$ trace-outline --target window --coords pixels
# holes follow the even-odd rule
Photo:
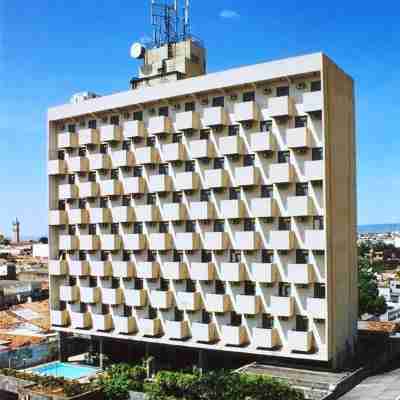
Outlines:
[[[96,182],[96,172],[91,171],[90,173],[89,171],[88,177],[88,181],[91,182]]]
[[[112,224],[111,225],[111,234],[116,235],[119,233],[119,224],[115,223],[114,223]]]
[[[139,166],[135,166],[133,170],[133,176],[136,177],[141,177],[142,175],[143,167]]]
[[[203,140],[208,140],[210,135],[210,131],[208,130],[204,130],[204,129],[200,131],[200,139]]]
[[[264,198],[272,198],[273,196],[273,185],[262,185],[261,188],[261,197]]]
[[[74,124],[68,124],[67,129],[67,131],[71,133],[75,133],[76,131],[76,125]]]
[[[235,312],[231,312],[231,325],[234,326],[240,326],[242,322],[242,316],[238,314]]]
[[[202,189],[200,192],[200,201],[205,202],[206,202],[210,201],[211,193],[211,191],[210,190],[206,190]]]
[[[88,227],[89,236],[90,235],[96,235],[97,231],[97,226],[94,224],[90,224]]]
[[[240,188],[230,188],[229,191],[229,199],[232,200],[236,200],[240,199]]]
[[[301,315],[296,315],[296,331],[303,332],[307,332],[308,330],[308,318]]]
[[[288,151],[278,151],[278,163],[289,163],[290,161],[290,152]]]
[[[186,161],[185,164],[185,172],[194,172],[195,170],[195,161],[191,160],[192,161]]]
[[[192,233],[196,232],[196,222],[194,221],[186,221],[186,232],[188,233]]]
[[[146,141],[147,146],[152,147],[154,147],[156,143],[156,138],[154,137],[148,137]]]
[[[212,107],[224,107],[224,96],[220,96],[218,97],[214,97],[212,100]]]
[[[84,199],[80,199],[79,202],[79,209],[86,209],[86,200]]]
[[[253,219],[245,219],[244,222],[244,231],[255,231],[255,220]]]
[[[244,166],[254,166],[255,159],[255,155],[253,154],[249,154],[244,156],[243,163]]]
[[[281,86],[276,88],[276,96],[278,97],[289,96],[289,86]]]
[[[205,250],[201,250],[201,261],[202,263],[206,263],[211,262],[212,258],[212,254],[211,251]]]
[[[130,141],[125,140],[124,142],[123,140],[122,149],[123,150],[129,151],[130,149]]]
[[[178,321],[179,322],[184,320],[184,315],[183,311],[179,309],[176,306],[174,309],[174,321]]]
[[[168,233],[169,227],[169,223],[167,222],[160,222],[159,225],[159,233]]]
[[[143,119],[143,111],[135,111],[133,114],[133,120],[138,121],[142,121]]]
[[[243,93],[243,102],[248,102],[255,101],[255,92],[253,91],[249,92],[247,92]]]
[[[172,142],[175,143],[181,143],[182,141],[182,134],[180,133],[174,133],[172,136]]]
[[[162,175],[168,175],[169,169],[168,164],[160,164],[159,167],[159,174]]]
[[[91,129],[96,129],[97,127],[97,120],[93,119],[95,120],[89,120],[88,123],[88,128]]]
[[[78,151],[78,155],[81,157],[85,157],[86,155],[86,148],[84,147],[80,147]]]
[[[214,232],[224,232],[224,220],[215,220],[214,225]]]
[[[234,136],[239,135],[240,131],[240,129],[239,125],[230,125],[228,128],[228,135],[230,136]]]
[[[245,281],[244,284],[244,294],[250,296],[254,296],[256,291],[255,283],[251,281]]]
[[[169,280],[162,278],[160,278],[160,290],[163,291],[168,291],[169,289]]]
[[[183,253],[182,251],[178,251],[174,249],[173,252],[173,262],[182,262],[183,258]]]
[[[136,234],[142,234],[143,232],[143,223],[141,222],[135,222],[133,225],[133,233]]]
[[[68,183],[70,184],[74,184],[75,182],[75,175],[71,174],[72,175],[68,175]]]
[[[108,150],[108,144],[101,144],[100,147],[100,153],[103,154],[107,154]]]
[[[307,250],[296,249],[296,264],[308,264],[309,255]]]
[[[58,151],[57,155],[57,159],[60,160],[65,160],[65,152],[63,151]]]
[[[230,250],[229,255],[229,262],[232,263],[237,263],[241,261],[241,252],[236,250]]]
[[[79,126],[80,128],[84,128],[86,125],[86,123],[84,119],[81,119],[79,122]]]
[[[273,262],[273,251],[264,249],[261,252],[261,262],[264,263],[269,264]]]
[[[212,319],[211,314],[204,309],[202,311],[202,315],[201,322],[204,324],[208,324],[210,323]]]
[[[312,148],[312,160],[314,161],[318,161],[323,159],[323,148],[321,147],[314,147],[316,148]]]
[[[298,128],[307,127],[307,116],[296,116],[295,119],[295,128]]]
[[[158,111],[159,116],[163,116],[168,117],[169,113],[169,110],[167,106],[165,107],[160,107]]]
[[[127,207],[129,207],[131,204],[131,200],[130,196],[123,196],[122,199],[122,206]]]
[[[114,169],[112,170],[111,171],[111,179],[118,180],[119,176],[119,172],[118,169]]]
[[[224,294],[226,293],[225,284],[223,281],[217,280],[215,282],[215,293],[218,294]]]
[[[79,251],[79,261],[85,261],[87,259],[86,252],[84,251]]]
[[[311,92],[320,91],[321,91],[321,81],[319,80],[317,81],[312,81],[311,84]]]
[[[182,201],[182,192],[174,192],[173,195],[173,203],[181,203]]]
[[[122,261],[127,262],[129,262],[131,259],[131,253],[127,251],[124,250],[122,254]]]
[[[296,196],[307,196],[308,194],[308,183],[296,183]]]
[[[224,169],[224,158],[222,157],[220,158],[215,158],[214,161],[214,169]]]
[[[324,217],[322,216],[314,216],[313,219],[313,229],[316,230],[323,230],[324,228]]]
[[[143,279],[135,278],[134,281],[134,287],[136,290],[140,290],[143,289]]]
[[[118,115],[114,115],[110,117],[110,124],[112,125],[116,125],[118,126],[120,122],[120,119]]]
[[[326,297],[326,288],[325,284],[320,283],[316,283],[314,287],[314,298],[323,299],[327,298]]]
[[[185,112],[194,111],[195,111],[195,102],[189,102],[185,103]]]
[[[66,209],[66,205],[64,200],[60,200],[58,203],[58,210],[64,210]]]
[[[109,253],[105,251],[101,251],[101,261],[108,261],[109,259]]]
[[[154,308],[150,306],[149,305],[148,314],[148,318],[151,320],[153,320],[157,318],[157,310]]]
[[[156,252],[151,250],[150,249],[147,253],[147,261],[150,262],[154,262],[156,259]]]
[[[105,197],[101,198],[100,199],[100,208],[107,208],[108,206],[108,199]]]
[[[192,293],[196,292],[196,282],[192,280],[188,279],[186,282],[186,291]]]
[[[130,113],[128,112],[124,112],[123,115],[123,119],[125,120],[129,120],[130,118]]]
[[[260,124],[260,131],[263,132],[272,132],[272,120],[267,120],[265,121],[261,121]]]
[[[273,327],[273,317],[271,315],[267,314],[262,314],[262,328],[265,329],[272,329]]]
[[[289,218],[279,218],[278,223],[278,229],[281,231],[290,231],[291,229],[291,219]]]
[[[148,193],[147,196],[147,205],[154,205],[156,202],[156,197],[154,193]]]
[[[289,297],[291,294],[291,285],[288,283],[280,282],[279,285],[279,297]]]

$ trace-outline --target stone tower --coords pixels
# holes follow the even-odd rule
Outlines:
[[[12,226],[13,224],[13,243],[14,243],[18,244],[20,241],[20,223],[17,217],[14,222],[13,220]]]

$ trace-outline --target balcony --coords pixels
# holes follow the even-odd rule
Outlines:
[[[68,265],[67,261],[63,260],[57,260],[59,261],[53,260],[49,260],[48,268],[50,277],[51,276],[64,276],[68,274]]]
[[[128,234],[123,237],[124,247],[125,250],[130,250],[137,251],[145,249],[146,245],[146,238],[144,234]]]
[[[308,196],[294,196],[292,197],[288,197],[288,203],[287,201],[288,211],[288,215],[293,216],[307,216],[312,215],[314,214],[314,210],[312,198]]]
[[[219,140],[219,147],[222,155],[238,155],[243,154],[245,149],[244,146],[243,138],[238,135],[233,135],[235,136],[231,136],[221,137]]]
[[[224,250],[228,248],[230,244],[229,241],[229,236],[227,232],[206,232],[204,236],[204,248],[207,250]]]
[[[99,184],[95,182],[82,182],[84,183],[79,183],[79,197],[82,198],[91,198],[96,197],[99,195],[100,191]]]
[[[314,273],[312,264],[288,264],[288,281],[292,283],[303,285],[308,285],[314,281]]]
[[[92,314],[93,326],[94,329],[98,331],[110,331],[113,327],[113,323],[112,316],[109,314]]]
[[[197,322],[193,322],[191,326],[192,336],[195,341],[208,343],[217,341],[218,337],[216,328],[215,323],[208,323],[208,324]]]
[[[112,162],[113,168],[122,168],[133,167],[135,164],[135,159],[134,154],[130,151],[125,150],[122,150],[118,151],[112,152]]]
[[[246,272],[244,263],[235,263],[229,262],[231,263],[221,263],[220,270],[220,274],[221,280],[227,281],[230,282],[240,282],[245,280],[246,278]]]
[[[76,286],[60,286],[59,290],[60,290],[59,294],[61,302],[62,301],[71,302],[75,302],[79,300],[79,288]]]
[[[123,125],[123,136],[128,139],[131,138],[142,138],[146,136],[145,133],[144,121],[139,121],[133,120],[135,121],[125,121]]]
[[[76,312],[71,312],[70,314],[71,320],[71,324],[72,328],[77,329],[88,329],[92,327],[92,321],[91,314],[88,312],[82,312],[84,313]]]
[[[181,131],[192,130],[196,130],[200,129],[200,120],[199,113],[194,111],[188,111],[186,112],[180,112],[176,114],[176,130]]]
[[[188,277],[188,271],[186,263],[182,262],[164,262],[162,268],[162,274],[164,279],[180,280],[187,279]]]
[[[294,171],[293,166],[289,163],[279,163],[275,164],[271,164],[270,167],[270,179],[272,183],[279,184],[286,184],[292,182],[294,178]]]
[[[279,335],[276,328],[267,329],[259,328],[253,328],[253,344],[258,348],[262,348],[271,349],[276,347],[280,345]]]
[[[149,135],[160,135],[167,134],[172,132],[172,125],[171,120],[169,117],[163,116],[158,116],[154,117],[151,117],[148,122],[148,131]]]
[[[313,336],[311,331],[307,331],[305,332],[301,331],[289,330],[288,333],[288,344],[289,348],[293,351],[308,352],[312,349]]]
[[[100,302],[101,296],[101,292],[99,287],[82,287],[81,285],[80,290],[80,301],[87,304],[95,304]]]
[[[73,250],[78,250],[79,244],[78,237],[73,235],[60,235],[59,240],[59,249],[68,251]]]
[[[137,262],[136,267],[136,275],[138,278],[147,279],[158,279],[160,276],[160,266],[158,262]]]
[[[135,207],[136,220],[139,222],[155,222],[159,221],[160,217],[159,209],[157,206],[153,205],[139,205]]]
[[[269,218],[278,216],[279,212],[278,206],[275,198],[252,198],[251,201],[251,212],[253,217],[264,218]]]
[[[286,139],[288,148],[293,149],[302,149],[307,148],[311,146],[311,133],[308,127],[301,127],[299,128],[295,128],[287,129]]]
[[[77,185],[73,184],[65,184],[59,186],[59,199],[62,200],[77,199],[78,197],[78,189]]]
[[[63,175],[67,173],[67,164],[65,160],[51,160],[49,161],[48,162],[48,175]]]
[[[149,191],[152,192],[156,193],[161,192],[168,192],[172,191],[172,177],[168,175],[164,175],[160,174],[162,175],[153,175],[149,177]]]
[[[89,276],[90,274],[90,266],[88,261],[69,261],[69,274],[72,276],[79,276],[77,277],[84,276]]]
[[[162,149],[163,157],[163,161],[168,162],[176,161],[178,160],[182,161],[186,159],[186,153],[184,145],[181,143],[171,143],[163,145]]]
[[[141,318],[139,321],[140,333],[144,336],[154,337],[162,334],[162,327],[160,319],[146,319]]]
[[[134,317],[122,316],[114,316],[114,323],[115,331],[120,334],[127,334],[136,333],[138,329],[137,326],[136,321]]]
[[[305,233],[305,245],[306,249],[313,250],[325,250],[326,246],[325,235],[325,231],[323,230],[306,230]]]
[[[78,137],[76,133],[68,132],[63,132],[65,133],[60,133],[58,136],[58,148],[60,149],[67,148],[71,148],[78,147]]]
[[[303,112],[308,113],[322,111],[323,105],[323,100],[322,91],[316,91],[314,92],[307,92],[303,94]]]
[[[87,209],[70,209],[68,213],[69,221],[70,224],[75,225],[84,225],[89,223],[89,214]]]
[[[100,191],[102,196],[117,196],[122,195],[122,185],[120,181],[112,179],[108,180],[105,180],[100,182]]]
[[[109,251],[117,251],[121,249],[122,245],[122,241],[120,235],[108,234],[101,236],[101,246],[102,250]]]
[[[269,116],[274,118],[287,117],[293,116],[295,112],[295,108],[293,99],[288,96],[283,96],[279,97],[269,98],[268,105]]]
[[[257,314],[261,312],[261,300],[260,296],[256,295],[237,295],[236,298],[236,311],[238,314],[253,315]]]
[[[224,108],[225,107],[210,107],[204,109],[203,118],[203,125],[206,126],[210,127],[221,126],[227,126],[228,124],[228,115]]]
[[[186,191],[190,191],[197,190],[199,186],[200,179],[198,173],[194,172],[182,172],[176,174],[176,190],[181,191],[181,190]]]
[[[151,233],[149,236],[149,249],[151,250],[166,251],[172,249],[173,244],[172,235],[168,233]]]
[[[251,166],[248,166],[244,167],[236,167],[235,170],[235,181],[237,186],[254,186],[259,184],[260,178],[260,173],[258,168],[256,167]]]
[[[245,204],[243,200],[222,200],[221,203],[221,214],[222,218],[231,219],[240,219],[245,217],[246,213]]]
[[[108,208],[91,208],[90,211],[90,220],[92,224],[107,224],[112,222],[110,209]]]
[[[202,202],[191,202],[190,205],[190,209],[191,219],[196,220],[209,220],[214,219],[215,213],[215,208],[212,202],[200,201]]]
[[[103,288],[102,291],[102,302],[103,304],[114,305],[118,305],[122,303],[123,301],[123,292],[121,288],[114,288],[116,289],[110,288]]]
[[[241,346],[247,344],[249,341],[246,329],[244,326],[236,326],[222,325],[221,328],[221,333],[223,342],[227,345],[237,346]]]
[[[322,320],[327,318],[327,303],[326,299],[314,298],[307,297],[307,311],[310,316],[314,319]]]
[[[324,174],[324,169],[323,160],[319,160],[315,161],[305,161],[305,176],[307,180],[312,181],[319,181],[323,180]]]
[[[81,235],[79,238],[79,249],[81,250],[92,251],[96,251],[100,249],[100,237],[97,235]]]
[[[136,164],[138,165],[155,164],[159,163],[160,159],[159,151],[155,148],[150,146],[145,146],[147,147],[135,148]]]
[[[71,157],[68,161],[68,170],[71,172],[78,173],[87,172],[89,169],[89,159],[85,157]]]
[[[120,206],[116,207],[113,207],[111,210],[112,215],[112,219],[114,223],[130,223],[134,221],[134,208],[129,206]]]
[[[144,307],[147,303],[147,293],[145,289],[126,289],[125,292],[125,301],[126,305],[134,307]]]
[[[229,177],[228,172],[224,169],[210,169],[205,171],[204,175],[205,183],[206,188],[224,188],[229,186]]]
[[[91,276],[102,277],[109,277],[113,276],[112,265],[110,261],[92,261],[91,264]]]
[[[232,303],[229,295],[227,294],[217,294],[207,293],[206,296],[206,310],[209,312],[224,313],[232,310]]]
[[[187,218],[187,209],[185,205],[180,203],[166,203],[163,207],[163,220],[168,221],[175,221],[186,220]]]
[[[191,251],[198,250],[200,247],[200,237],[198,233],[184,232],[182,233],[176,233],[175,244],[176,249],[178,250]]]
[[[111,160],[109,156],[110,155],[97,153],[95,154],[91,154],[89,158],[90,160],[90,169],[93,170],[107,170],[111,169]]]
[[[268,132],[257,132],[259,133],[255,133],[251,134],[250,141],[251,142],[250,146],[252,151],[255,152],[271,152],[276,150],[276,142],[275,138],[272,133]]]
[[[249,251],[258,250],[260,247],[261,241],[260,236],[258,232],[248,231],[241,231],[239,232],[235,232],[235,249],[240,250]]]
[[[236,103],[234,107],[235,120],[238,122],[257,121],[259,120],[259,118],[260,112],[258,104],[254,101],[250,101],[246,102]]]
[[[105,125],[101,127],[100,128],[100,140],[103,142],[110,142],[121,141],[122,139],[122,129],[120,126],[113,124],[108,124],[110,125]]]
[[[192,262],[190,268],[190,276],[192,280],[207,281],[211,281],[215,279],[215,267],[214,263],[210,262],[208,263],[196,262]]]
[[[270,247],[271,249],[280,250],[290,250],[294,248],[295,239],[294,232],[292,231],[270,231]]]
[[[269,283],[269,284],[277,282],[279,278],[278,269],[276,264],[272,263],[251,263],[251,270],[252,280],[257,282],[264,283]]]
[[[67,223],[67,215],[66,211],[62,210],[50,210],[49,213],[49,225],[51,226],[55,226],[66,225]]]
[[[92,145],[98,145],[100,142],[100,138],[99,131],[96,129],[87,128],[85,129],[80,129],[78,133],[79,146]]]
[[[168,309],[172,307],[173,303],[173,293],[174,292],[170,291],[152,290],[150,294],[151,301],[152,307],[160,309]]]
[[[206,139],[199,139],[201,140],[196,140],[190,141],[189,145],[191,157],[193,159],[212,158],[216,155],[214,144],[210,141]]]
[[[51,310],[50,314],[51,316],[51,324],[54,326],[65,326],[69,325],[69,315],[67,310]]]
[[[191,311],[197,311],[201,309],[202,307],[202,301],[201,294],[198,292],[178,292],[177,294],[177,298],[178,308],[182,310]]]
[[[289,318],[293,316],[294,312],[294,301],[293,297],[287,297],[271,296],[271,302],[270,306],[271,312],[274,316],[283,317]]]
[[[188,321],[173,321],[167,320],[165,321],[166,331],[166,336],[171,339],[183,340],[189,338],[190,336],[190,332],[189,325]]]
[[[124,179],[123,183],[124,191],[125,194],[137,194],[144,193],[145,191],[145,181],[143,177],[129,177]]]
[[[113,273],[113,277],[122,278],[127,279],[125,278],[130,278],[134,277],[135,274],[134,265],[132,262],[120,261],[113,261],[112,264]]]

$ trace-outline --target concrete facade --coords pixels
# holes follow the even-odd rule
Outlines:
[[[52,108],[48,111],[50,224],[49,231],[49,260],[52,318],[55,329],[145,342],[185,346],[197,349],[214,349],[276,357],[326,362],[338,367],[351,354],[356,340],[357,294],[354,97],[352,80],[323,54],[318,53],[179,80]]]

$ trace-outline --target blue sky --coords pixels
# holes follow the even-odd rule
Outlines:
[[[87,0],[83,1],[47,0],[0,0],[0,143],[2,157],[0,161],[0,231],[10,234],[11,219],[17,215],[21,220],[23,235],[40,235],[46,232],[47,216],[46,142],[45,116],[48,106],[65,103],[74,92],[89,90],[104,94],[127,89],[129,79],[136,74],[137,62],[128,57],[129,46],[134,41],[151,34],[149,11],[150,0]],[[399,208],[400,186],[399,162],[400,134],[398,130],[400,81],[398,75],[400,59],[400,31],[398,23],[400,3],[390,0],[370,6],[366,3],[339,0],[332,2],[290,0],[283,2],[208,0],[191,0],[192,31],[204,40],[208,51],[208,70],[213,71],[316,51],[324,51],[356,80],[358,153],[358,201],[360,223],[400,222]]]

